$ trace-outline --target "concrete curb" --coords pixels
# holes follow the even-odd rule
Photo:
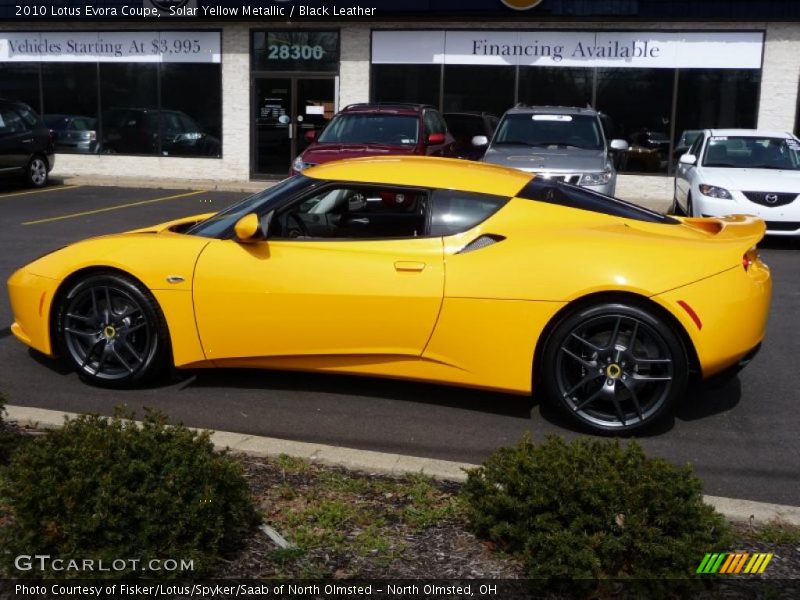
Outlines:
[[[65,185],[125,187],[151,189],[170,189],[256,193],[274,185],[277,181],[230,181],[183,179],[152,179],[136,177],[97,177],[64,175],[64,176],[53,177]]]
[[[274,457],[285,455],[330,466],[337,466],[357,471],[392,475],[423,474],[442,480],[462,482],[466,479],[465,470],[477,467],[473,464],[346,448],[320,444],[292,441],[221,431],[212,431],[212,441],[218,449],[228,448],[232,451],[260,457]],[[775,521],[800,526],[800,507],[790,506],[713,496],[704,496],[705,501],[732,521],[760,524]],[[35,408],[10,405],[6,407],[8,419],[17,423],[43,429],[56,428],[62,426],[66,418],[76,418],[78,414]]]

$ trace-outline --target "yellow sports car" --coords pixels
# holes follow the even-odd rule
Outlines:
[[[171,364],[179,368],[242,367],[319,371],[414,379],[526,394],[536,389],[579,424],[595,431],[618,432],[640,429],[673,408],[693,373],[704,378],[747,363],[764,337],[771,292],[770,274],[754,248],[766,232],[763,221],[745,215],[713,219],[673,218],[583,189],[515,170],[471,162],[419,157],[387,157],[342,161],[311,168],[217,214],[192,217],[141,230],[89,239],[53,252],[20,269],[8,280],[16,337],[44,354],[63,356],[90,383],[125,387],[151,378]]]

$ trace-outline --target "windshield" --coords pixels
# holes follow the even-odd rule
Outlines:
[[[399,145],[416,145],[418,138],[419,120],[417,116],[374,113],[376,114],[341,114],[335,117],[320,136],[318,141],[322,143],[345,143]]]
[[[312,187],[320,182],[301,175],[297,175],[284,180],[273,186],[241,201],[205,220],[188,230],[186,234],[214,238],[223,238],[228,237],[237,221],[250,213],[255,213],[262,216],[303,190]]]
[[[707,145],[703,161],[703,166],[725,168],[742,168],[788,170],[800,170],[800,141],[791,138],[757,137],[735,136],[712,136]]]
[[[592,150],[604,150],[604,140],[597,117],[584,115],[534,114],[506,114],[499,126],[493,145],[520,145],[540,147],[568,147]]]

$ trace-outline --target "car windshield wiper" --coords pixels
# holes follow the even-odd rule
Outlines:
[[[754,166],[744,167],[747,168],[758,169],[777,170],[797,170],[791,166],[785,166],[763,165],[756,165]]]
[[[513,145],[530,146],[534,146],[537,144],[532,144],[525,142],[513,140],[511,141],[499,141],[494,143],[497,145]]]
[[[734,168],[738,166],[730,163],[704,163],[705,164],[702,166],[708,167],[721,167]]]

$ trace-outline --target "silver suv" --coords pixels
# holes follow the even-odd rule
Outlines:
[[[617,175],[613,162],[612,151],[625,152],[629,144],[623,140],[607,141],[600,113],[593,109],[572,107],[534,107],[519,105],[504,114],[491,141],[485,136],[473,137],[473,145],[487,148],[483,161],[536,173],[540,176],[586,187],[604,194],[614,195]]]

